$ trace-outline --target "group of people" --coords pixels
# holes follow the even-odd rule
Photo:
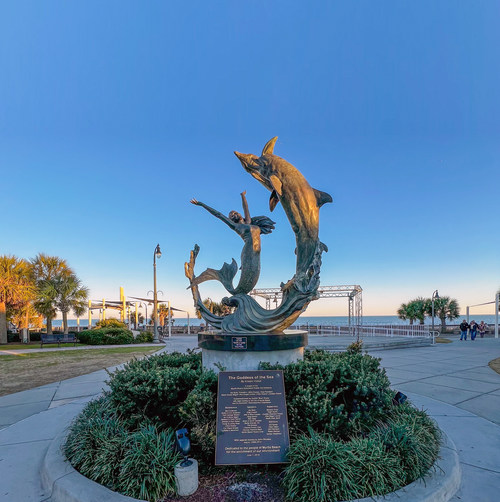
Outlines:
[[[464,319],[460,325],[460,331],[461,333],[460,340],[467,340],[468,330],[470,333],[470,337],[472,341],[475,340],[478,332],[480,336],[483,339],[488,326],[482,321],[478,325],[473,319],[470,324]]]

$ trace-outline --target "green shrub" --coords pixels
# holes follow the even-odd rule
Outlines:
[[[182,404],[179,409],[179,415],[181,419],[188,427],[191,439],[193,455],[203,464],[211,464],[214,458],[216,435],[216,409],[218,377],[213,371],[204,371],[201,375],[196,385]]]
[[[100,320],[96,323],[95,327],[98,328],[105,328],[109,327],[127,329],[127,325],[124,323],[116,319],[107,319],[105,320]]]
[[[32,332],[34,333],[30,333],[30,340],[33,341],[41,341],[41,333],[39,332]]]
[[[88,404],[72,425],[64,447],[65,455],[74,467],[83,475],[111,489],[133,497],[154,502],[160,498],[175,493],[174,467],[180,461],[180,455],[174,450],[174,434],[172,430],[160,431],[146,422],[136,431],[128,431],[112,406],[108,395],[104,396]]]
[[[304,360],[284,367],[277,365],[261,364],[262,369],[283,369],[290,431],[292,435],[307,431],[309,427],[316,431],[329,433],[340,439],[344,439],[357,432],[367,429],[384,415],[391,403],[393,393],[390,389],[390,383],[378,359],[353,351],[335,354],[317,350],[305,354]]]
[[[7,335],[7,341],[10,343],[20,343],[22,339],[22,333],[14,333],[8,332]],[[41,334],[38,332],[31,332],[29,336],[30,341],[32,342],[41,340]]]
[[[124,453],[127,431],[118,419],[114,410],[110,403],[109,398],[105,396],[90,402],[72,424],[64,449],[66,456],[76,470],[91,479],[112,489],[116,489],[117,480],[119,476],[119,466]]]
[[[90,330],[86,330],[78,334],[79,342],[92,345],[114,345],[131,344],[135,341],[132,332],[127,329],[115,327],[106,327]]]
[[[408,404],[394,406],[388,380],[377,359],[361,353],[361,345],[355,344],[342,354],[333,354],[322,351],[307,352],[303,361],[284,367],[286,397],[292,442],[283,482],[288,499],[292,501],[335,501],[383,494],[397,489],[424,475],[437,457],[440,435],[432,420],[422,411],[418,411]],[[167,495],[174,486],[173,476],[174,454],[170,446],[173,441],[171,429],[186,426],[190,432],[193,456],[198,459],[202,470],[213,464],[216,430],[217,375],[211,371],[201,371],[201,354],[192,352],[163,354],[129,362],[124,368],[110,375],[110,395],[89,404],[73,425],[65,449],[72,463],[83,474],[126,495],[153,500]],[[280,368],[263,363],[264,368]]]
[[[152,343],[154,338],[152,333],[146,331],[142,331],[135,337],[134,342],[135,343]]]
[[[186,354],[174,353],[154,356],[141,360],[135,360],[128,363],[122,370],[118,370],[112,374],[109,383],[111,390],[111,399],[118,412],[126,418],[131,425],[138,424],[145,417],[158,424],[167,424],[175,428],[180,422],[179,407],[186,399],[189,393],[195,388],[201,373],[201,354]]]
[[[154,502],[168,495],[174,495],[176,491],[174,468],[181,459],[180,454],[174,450],[174,430],[159,431],[152,425],[145,425],[128,437],[126,450],[121,463],[118,490],[125,495],[147,501]]]
[[[283,482],[288,499],[297,502],[316,501],[325,502],[354,499],[385,494],[398,489],[425,475],[437,457],[440,441],[440,431],[425,413],[406,404],[399,407],[392,407],[388,423],[380,423],[366,436],[353,437],[346,441],[335,439],[331,434],[317,433],[310,429],[309,434],[299,436],[292,443],[288,453],[289,463],[286,467]]]
[[[369,436],[378,438],[392,454],[397,457],[404,469],[405,475],[403,486],[425,475],[437,457],[441,440],[441,433],[432,420],[424,411],[415,409],[407,403],[395,408],[386,425],[381,425],[371,432]]]

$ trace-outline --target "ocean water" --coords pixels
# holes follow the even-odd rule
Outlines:
[[[307,325],[348,326],[348,316],[301,316],[293,325]],[[408,325],[409,321],[404,321],[395,316],[363,316],[363,324],[367,326],[388,325],[386,324],[401,325]],[[483,319],[485,323],[493,325],[495,322],[495,315],[485,315],[475,314],[470,316],[469,321],[475,320],[479,324]],[[188,318],[174,317],[174,325],[179,326],[187,325]],[[459,325],[467,316],[461,316],[453,321],[447,321],[447,325]],[[198,326],[205,321],[195,318],[190,318],[190,325],[194,326]],[[81,318],[80,321],[80,327],[88,327],[88,320]],[[76,319],[68,319],[69,327],[78,325]],[[53,320],[53,327],[61,326],[62,320]],[[432,325],[431,319],[425,318],[425,325]],[[435,317],[435,324],[439,326],[440,320]],[[92,325],[96,324],[97,320],[93,319]]]

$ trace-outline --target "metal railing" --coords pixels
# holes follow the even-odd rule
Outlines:
[[[343,326],[321,325],[295,325],[294,328],[308,331],[310,335],[333,336],[352,336],[356,337],[379,336],[391,337],[395,336],[410,337],[432,337],[430,326],[424,325],[386,325],[368,326],[364,325],[360,326]]]

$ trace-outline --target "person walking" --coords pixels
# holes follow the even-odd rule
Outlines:
[[[479,334],[481,338],[484,338],[485,333],[487,328],[487,326],[484,322],[484,320],[482,320],[478,327]]]
[[[478,327],[477,323],[473,320],[472,320],[469,329],[470,327],[470,331],[471,341],[474,341],[477,335],[477,331]]]
[[[460,330],[461,334],[460,341],[465,340],[466,342],[467,338],[467,332],[469,328],[469,325],[466,320],[463,320],[461,324],[460,325]]]

